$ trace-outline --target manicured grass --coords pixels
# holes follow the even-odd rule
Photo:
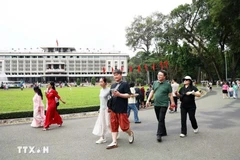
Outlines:
[[[99,106],[99,100],[100,86],[96,86],[94,87],[72,87],[71,89],[67,87],[63,88],[57,88],[57,90],[59,94],[64,101],[66,101],[66,104],[62,104],[60,101],[60,104],[59,109],[64,108],[73,108],[91,106]],[[0,108],[0,113],[16,112],[21,111],[32,111],[33,109],[33,103],[32,99],[35,93],[34,92],[32,88],[27,88],[22,91],[19,89],[14,89],[4,90],[0,89],[0,101],[1,99]],[[46,103],[46,98],[44,92],[45,88],[41,88],[44,95],[44,99],[43,101],[45,105]]]
[[[60,101],[60,106],[58,106],[59,109],[66,108],[78,108],[92,106],[99,106],[99,95],[101,87],[99,86],[90,86],[88,87],[72,87],[71,89],[67,87],[63,88],[57,88],[57,90],[59,94],[64,101],[66,101],[66,104],[62,104]],[[23,111],[32,111],[33,109],[33,104],[32,99],[35,93],[34,92],[32,88],[27,88],[22,91],[19,89],[12,89],[6,90],[0,89],[0,113],[18,112]],[[41,88],[44,95],[44,99],[43,101],[46,108],[46,98],[44,92],[45,88]],[[145,86],[145,91],[147,90],[147,86]]]

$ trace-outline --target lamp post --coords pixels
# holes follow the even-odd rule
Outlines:
[[[226,51],[224,52],[225,56],[225,73],[226,83],[227,81],[227,54],[226,56],[227,52]]]

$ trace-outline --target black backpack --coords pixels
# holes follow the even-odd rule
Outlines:
[[[139,100],[143,95],[142,94],[142,93],[139,88],[135,88],[135,93],[139,95],[135,98]]]

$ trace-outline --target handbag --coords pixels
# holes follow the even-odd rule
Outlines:
[[[113,103],[113,99],[112,92],[110,89],[110,93],[107,103],[107,107],[110,109],[112,109]],[[121,83],[119,83],[114,89],[115,91],[120,87]]]

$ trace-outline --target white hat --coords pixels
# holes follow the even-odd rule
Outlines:
[[[189,80],[191,80],[192,82],[192,80],[190,76],[185,76],[184,79]]]

